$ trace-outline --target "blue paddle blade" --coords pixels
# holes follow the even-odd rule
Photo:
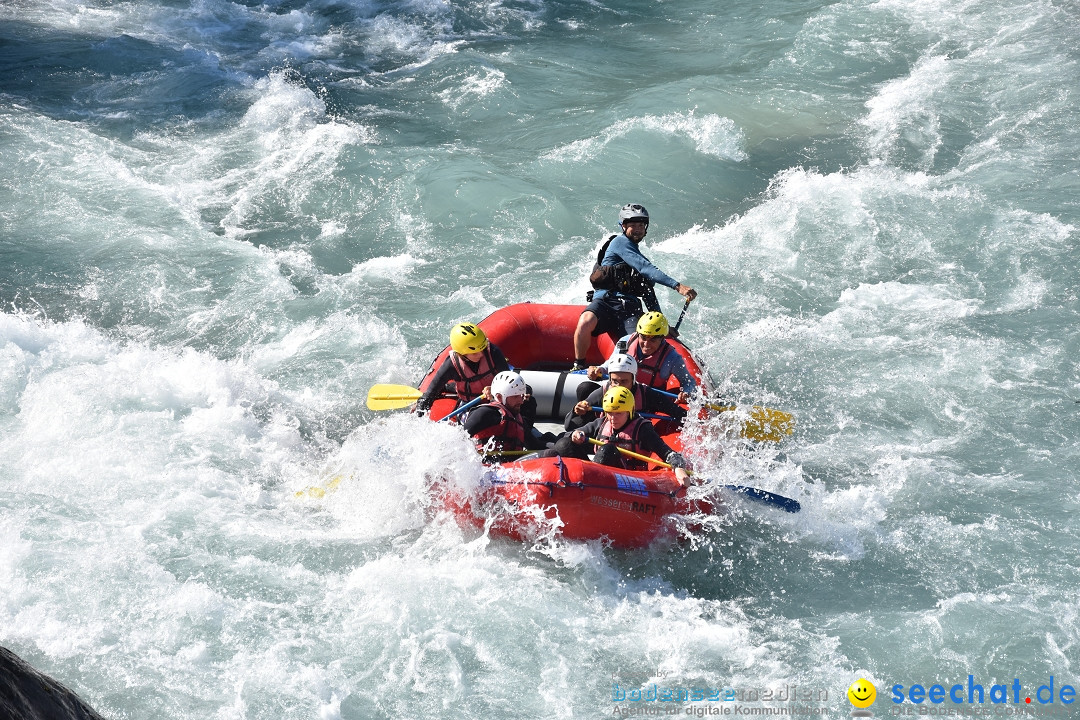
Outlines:
[[[756,501],[776,507],[791,513],[795,513],[801,511],[801,504],[796,500],[789,498],[764,490],[745,486],[725,485],[724,487],[743,494]]]

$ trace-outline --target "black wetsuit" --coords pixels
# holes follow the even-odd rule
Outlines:
[[[499,425],[502,421],[502,414],[496,406],[489,404],[484,404],[477,407],[470,412],[463,426],[467,434],[474,438],[485,430]],[[537,405],[535,399],[531,397],[523,403],[518,413],[520,421],[524,427],[524,439],[525,449],[538,450],[546,448],[546,442],[533,431],[534,419]]]
[[[427,412],[435,401],[446,392],[453,392],[454,388],[448,383],[457,383],[462,379],[450,358],[449,354],[435,373],[425,392],[417,402],[416,407],[417,412]],[[493,370],[491,374],[492,378],[499,372],[511,369],[502,351],[496,346],[490,343],[492,366]],[[474,371],[478,371],[483,360],[474,364],[461,355],[461,359],[465,365]]]

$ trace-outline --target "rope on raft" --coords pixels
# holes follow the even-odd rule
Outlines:
[[[565,488],[573,488],[584,489],[589,488],[611,490],[619,490],[620,488],[606,485],[588,484],[580,481],[575,483],[546,481],[520,481],[490,480],[491,485],[533,485],[544,486],[551,490],[558,487]],[[666,496],[670,498],[677,498],[677,491],[664,491],[645,488],[632,490],[633,494],[654,494]]]
[[[508,481],[500,479],[488,479],[492,485],[534,485],[546,487],[551,495],[555,487],[584,489],[589,488],[605,490],[620,490],[620,488],[607,485],[592,484],[581,481],[575,482],[568,482],[566,475],[566,467],[561,457],[556,457],[557,462],[560,472],[560,478],[559,482],[549,481],[534,481],[530,480],[518,481]],[[646,488],[633,488],[632,494],[652,494],[665,496],[673,499],[677,497],[677,491],[665,491]]]

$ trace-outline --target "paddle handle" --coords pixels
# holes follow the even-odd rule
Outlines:
[[[504,450],[488,453],[478,449],[478,452],[486,458],[504,456],[506,457],[521,456],[537,452],[537,450],[525,449],[521,450]]]
[[[687,297],[684,304],[681,312],[673,328],[677,331],[687,311],[688,307],[691,302],[691,298]]]
[[[484,396],[479,396],[466,403],[444,417],[439,421],[441,422],[450,420],[460,415],[467,410],[477,405],[484,400]]]
[[[733,411],[737,409],[736,405],[724,406],[718,405],[716,404],[706,403],[705,406],[717,412],[724,412]],[[679,395],[656,387],[650,387],[649,390],[653,391],[672,398],[678,398]]]
[[[616,449],[623,454],[643,461],[661,466],[666,468],[671,469],[672,465],[645,455],[639,454],[616,445]],[[593,438],[588,438],[589,442],[595,445],[602,446],[608,444],[603,441]]]

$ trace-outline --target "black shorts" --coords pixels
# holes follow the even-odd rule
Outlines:
[[[609,291],[602,298],[593,300],[584,310],[593,312],[598,319],[597,327],[592,332],[593,337],[604,333],[610,333],[614,340],[635,332],[637,323],[644,312],[640,301],[637,297],[615,294]]]

